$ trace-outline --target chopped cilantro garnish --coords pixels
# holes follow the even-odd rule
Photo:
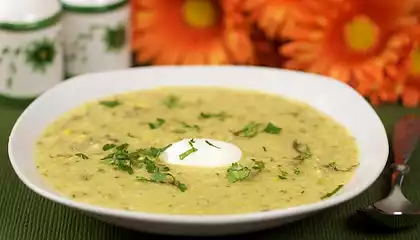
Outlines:
[[[233,134],[237,136],[241,136],[250,138],[254,137],[258,134],[259,128],[262,125],[254,122],[249,122],[245,127],[240,130],[233,133]]]
[[[351,166],[347,168],[344,168],[342,169],[337,166],[335,162],[332,162],[327,165],[324,165],[324,167],[328,168],[335,171],[342,172],[349,172],[355,169],[359,164],[356,164]]]
[[[116,147],[116,144],[106,144],[102,147],[103,151],[106,151]]]
[[[295,140],[292,145],[293,147],[299,154],[299,155],[293,158],[296,160],[298,160],[302,162],[307,159],[312,157],[312,154],[307,144],[300,143],[299,141]]]
[[[284,180],[288,179],[287,176],[288,176],[288,172],[280,170],[280,174],[278,175],[279,179]]]
[[[180,160],[184,160],[186,157],[195,152],[199,150],[197,149],[193,146],[193,143],[195,143],[195,140],[193,139],[192,138],[189,142],[189,144],[191,148],[183,153],[179,155]]]
[[[278,134],[280,133],[282,129],[278,127],[271,123],[268,123],[264,130],[263,131],[270,134]]]
[[[338,185],[332,192],[328,193],[321,197],[321,199],[325,199],[330,197],[337,193],[343,186],[342,184],[340,185]]]
[[[256,170],[256,174],[262,171],[265,167],[265,163],[261,161],[257,161],[253,159],[253,167],[249,168],[238,163],[232,163],[232,164],[227,170],[227,176],[228,180],[230,183],[234,183],[238,181],[242,181],[250,177],[252,171],[250,170]]]
[[[177,96],[173,95],[169,95],[163,102],[163,103],[166,107],[171,109],[173,108],[180,107],[180,98]]]
[[[172,145],[168,145],[162,148],[151,147],[134,151],[128,151],[129,144],[125,143],[117,146],[114,144],[107,144],[103,146],[103,150],[106,151],[113,150],[113,152],[104,157],[102,160],[105,160],[108,164],[112,165],[117,169],[124,171],[130,174],[134,174],[134,167],[140,168],[144,168],[147,173],[151,174],[151,178],[142,177],[138,176],[137,180],[141,181],[145,181],[170,184],[175,186],[182,191],[186,191],[186,185],[180,182],[169,172],[170,168],[167,166],[158,162],[158,158],[165,150]]]
[[[264,152],[267,152],[267,148],[265,146],[261,147],[263,148]]]
[[[117,100],[113,100],[115,101],[100,101],[99,103],[104,106],[109,108],[113,108],[122,104]]]
[[[83,159],[89,159],[89,157],[82,153],[76,153],[75,156],[76,156]]]
[[[134,173],[133,167],[137,166],[140,167],[145,165],[147,170],[150,166],[155,165],[154,161],[161,153],[167,149],[170,145],[163,148],[157,148],[153,147],[146,149],[142,149],[135,151],[128,151],[129,144],[125,143],[117,146],[114,144],[105,144],[102,149],[105,151],[113,150],[113,152],[101,159],[105,161],[109,164],[112,165],[117,169],[124,171],[130,174]]]
[[[164,119],[158,118],[157,118],[156,122],[152,123],[148,123],[148,124],[151,130],[152,129],[156,129],[162,126],[166,121]]]
[[[232,117],[224,112],[219,112],[221,113],[200,113],[199,118],[204,119],[216,118],[220,120],[220,121],[224,121],[227,118]]]
[[[297,175],[299,175],[301,173],[300,169],[296,167],[294,170],[294,174]]]
[[[265,163],[262,161],[258,161],[254,159],[252,159],[252,160],[254,164],[252,167],[252,169],[260,171],[265,168]]]
[[[193,129],[197,131],[197,132],[201,132],[199,131],[201,130],[199,126],[195,124],[193,125],[187,124],[186,122],[182,122],[181,120],[180,124],[185,128],[189,129]]]
[[[146,156],[153,157],[151,158],[156,158],[165,151],[171,146],[173,145],[171,144],[168,145],[162,148],[150,147],[151,148],[142,149],[138,150],[138,152]]]
[[[211,146],[215,148],[221,149],[219,148],[221,147],[216,146],[207,140],[205,140],[205,144],[206,143]]]
[[[244,166],[238,163],[232,163],[231,168],[230,166],[227,170],[227,177],[229,182],[232,183],[239,181],[241,181],[249,177],[251,170],[247,167]]]
[[[142,177],[143,176],[138,176],[135,178],[139,181],[143,181],[150,182],[167,184],[172,185],[176,187],[181,191],[183,192],[187,190],[187,186],[176,179],[172,174],[168,173],[158,172],[156,172],[152,174],[150,178]]]

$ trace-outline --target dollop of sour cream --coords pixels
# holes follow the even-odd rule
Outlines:
[[[233,144],[227,142],[216,140],[199,138],[197,139],[184,139],[173,144],[160,155],[160,158],[170,164],[185,165],[199,167],[215,167],[228,166],[240,160],[242,155],[240,148]]]

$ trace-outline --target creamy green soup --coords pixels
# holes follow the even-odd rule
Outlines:
[[[355,140],[345,128],[324,114],[305,104],[278,96],[258,92],[206,87],[170,87],[127,93],[88,103],[63,115],[48,127],[38,141],[36,147],[37,168],[44,178],[56,191],[77,201],[112,208],[154,213],[181,214],[233,214],[271,210],[316,202],[333,195],[351,178],[358,163],[358,153]],[[160,154],[171,144],[180,139],[208,138],[233,143],[242,150],[241,161],[228,166],[212,168],[171,165],[159,159]]]

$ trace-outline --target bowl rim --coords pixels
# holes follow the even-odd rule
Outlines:
[[[370,104],[352,88],[346,84],[331,78],[325,76],[304,72],[266,67],[254,66],[209,66],[205,65],[199,66],[177,66],[155,66],[139,67],[120,70],[115,70],[96,73],[90,73],[77,76],[63,82],[51,88],[42,94],[36,99],[24,110],[15,123],[9,137],[8,148],[9,158],[13,169],[20,180],[30,189],[39,195],[45,198],[62,205],[98,215],[106,215],[114,217],[159,223],[199,225],[219,225],[249,223],[260,221],[266,221],[307,214],[329,208],[352,199],[363,192],[375,182],[382,172],[386,165],[387,159],[383,160],[375,171],[370,174],[357,189],[352,189],[326,199],[311,203],[282,209],[274,209],[269,211],[234,214],[200,215],[191,215],[173,214],[151,213],[103,207],[97,205],[89,204],[68,199],[63,196],[53,194],[39,187],[28,179],[21,170],[12,153],[15,151],[12,142],[14,136],[21,122],[26,119],[27,112],[41,99],[47,94],[55,91],[59,88],[63,88],[68,84],[74,84],[78,81],[84,81],[83,78],[103,74],[121,73],[129,71],[143,71],[140,69],[158,69],[185,68],[189,69],[206,68],[263,69],[267,69],[279,72],[287,72],[297,74],[305,75],[309,77],[313,76],[320,77],[327,81],[331,81],[357,94],[361,99],[367,103],[374,116],[380,125],[378,129],[384,140],[388,143],[388,137],[384,126],[381,120]],[[387,157],[389,153],[389,147],[387,143],[383,148],[384,153]]]

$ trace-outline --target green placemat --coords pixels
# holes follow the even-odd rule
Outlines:
[[[0,105],[0,236],[0,240],[93,240],[146,239],[153,239],[156,235],[136,232],[107,224],[92,218],[78,211],[56,204],[37,195],[23,185],[14,173],[8,160],[7,149],[8,136],[14,122],[21,113],[22,109],[10,108]],[[312,217],[279,228],[247,235],[229,237],[225,239],[275,239],[302,240],[306,239],[321,240],[374,239],[420,239],[420,226],[415,228],[396,232],[386,231],[355,214],[357,209],[379,199],[387,193],[389,180],[389,173],[385,172],[374,185],[361,195],[346,203],[318,214]],[[415,186],[420,180],[420,174],[413,174],[414,171],[420,171],[420,148],[412,157],[410,164],[412,172],[406,179],[404,187],[407,196],[414,202],[420,203],[420,188]],[[384,106],[376,109],[389,132],[396,120],[405,114],[410,113],[420,114],[420,109],[407,109],[397,106]],[[168,239],[175,239],[175,237],[164,237]],[[188,239],[184,237],[178,239]]]

